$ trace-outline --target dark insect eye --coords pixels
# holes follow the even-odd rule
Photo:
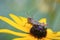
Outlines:
[[[40,25],[33,25],[33,26],[30,30],[30,34],[34,36],[34,37],[41,38],[46,37],[47,32],[44,27],[43,27]]]

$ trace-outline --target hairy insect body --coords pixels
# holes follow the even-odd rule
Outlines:
[[[42,26],[39,22],[35,21],[31,18],[28,18],[28,23],[32,24],[33,25],[31,29],[30,30],[30,34],[39,39],[40,37],[40,39],[44,37],[46,37],[47,33],[47,30],[44,25]]]
[[[38,38],[42,39],[40,38],[46,37],[47,32],[45,28],[39,25],[33,25],[33,26],[30,31],[30,35],[31,33],[34,37]]]

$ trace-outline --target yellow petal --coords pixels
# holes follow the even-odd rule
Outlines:
[[[34,36],[28,35],[26,36],[28,37],[20,38],[15,38],[12,40],[37,40],[39,39],[32,37]]]
[[[36,40],[34,39],[30,39],[32,38],[28,39],[30,38],[17,38],[12,40]]]
[[[22,21],[23,24],[24,22],[24,25],[22,24],[24,28],[30,29],[29,30],[29,32],[32,26],[29,22],[28,24],[28,19],[23,17],[19,16]]]
[[[28,34],[21,33],[12,31],[13,30],[5,29],[0,29],[0,33],[6,33],[18,36],[27,36]]]
[[[20,26],[25,27],[23,28],[28,29],[30,30],[32,26],[31,24],[27,23],[27,18],[21,17],[17,17],[16,15],[12,14],[10,14],[10,17]],[[26,31],[27,31],[28,30],[26,30]]]
[[[13,39],[11,40],[28,40],[30,39],[22,38],[15,38]]]
[[[51,39],[60,40],[60,37],[55,37]]]
[[[46,38],[43,39],[46,40],[52,40],[52,39],[56,40],[60,40],[60,37],[57,37],[55,31],[54,33],[51,29],[47,29],[47,34]]]
[[[55,35],[56,36],[52,39],[60,40],[60,32],[56,32]]]
[[[56,36],[59,36],[60,38],[60,32],[58,32],[57,31]]]
[[[60,37],[54,37],[52,38],[44,38],[41,40],[60,40]]]
[[[5,17],[0,16],[0,19],[5,22],[11,25],[11,26],[13,26],[14,28],[24,31],[25,32],[29,33],[30,29],[29,27],[31,27],[31,25],[30,24],[28,25],[28,23],[26,25],[24,25],[25,27],[22,27],[21,25],[19,25],[12,21],[13,21]],[[27,26],[27,27],[26,26]],[[26,27],[26,28],[25,28]]]
[[[19,17],[23,22],[27,22],[27,18],[19,16]]]
[[[15,39],[12,40],[35,40],[37,39],[27,38],[17,38]]]
[[[46,18],[43,18],[38,21],[41,23],[48,24],[46,22]]]
[[[22,26],[22,20],[20,18],[13,14],[9,14],[9,15],[18,25]]]
[[[47,36],[48,38],[52,38],[53,36],[53,31],[51,29],[47,29]]]
[[[0,19],[5,22],[13,26],[18,26],[16,23],[6,17],[0,16]]]
[[[49,38],[43,38],[40,40],[52,40]]]

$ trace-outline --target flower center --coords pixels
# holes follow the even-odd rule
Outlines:
[[[41,38],[46,37],[47,31],[45,30],[47,29],[40,25],[33,25],[33,26],[30,30],[30,34],[34,36],[34,37]]]

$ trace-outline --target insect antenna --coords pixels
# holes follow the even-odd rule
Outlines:
[[[29,12],[25,12],[25,15],[29,18],[33,18],[31,17],[33,16],[29,15]],[[28,23],[26,22],[23,27]]]
[[[25,12],[26,16],[29,18],[31,18],[31,15],[30,17],[29,12]]]
[[[37,7],[34,7],[32,8],[26,12],[25,13],[28,18],[33,18],[34,14],[32,13],[31,15],[31,12]]]
[[[25,12],[25,14],[28,18],[32,18],[32,20],[34,15],[31,15],[31,12],[35,7],[31,9],[27,12]],[[27,22],[23,25],[25,26],[27,23]]]

